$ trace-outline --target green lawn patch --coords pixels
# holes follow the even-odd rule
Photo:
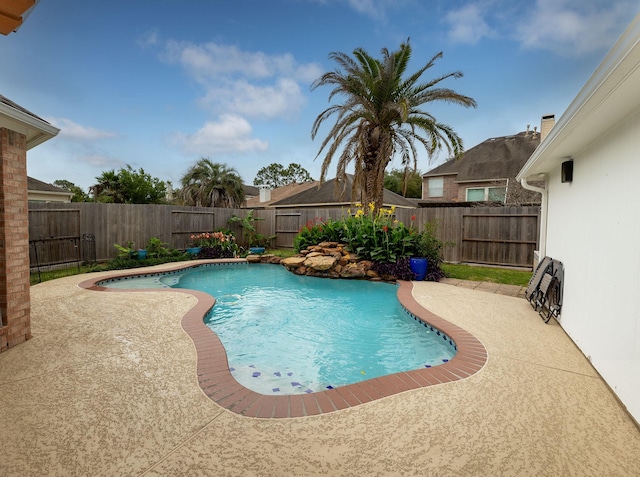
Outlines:
[[[507,269],[505,268],[496,268],[480,266],[474,266],[459,264],[451,264],[443,263],[442,268],[448,278],[476,281],[482,281],[503,284],[523,286],[527,286],[532,275],[531,271]]]

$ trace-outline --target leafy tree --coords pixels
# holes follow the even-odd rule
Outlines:
[[[97,183],[91,189],[95,197],[95,201],[102,202],[140,204],[156,204],[165,202],[166,194],[166,183],[157,178],[153,177],[141,168],[136,172],[129,164],[126,168],[122,168],[117,172],[114,170],[103,172],[100,176],[96,177]]]
[[[382,207],[384,172],[394,154],[399,154],[403,166],[417,168],[416,141],[423,145],[430,157],[445,146],[451,156],[458,157],[463,153],[463,141],[451,127],[437,121],[433,115],[419,108],[426,103],[441,101],[472,107],[476,106],[475,100],[438,85],[445,79],[462,77],[462,73],[458,71],[442,75],[425,83],[418,83],[423,73],[434,65],[435,61],[442,56],[441,51],[416,72],[404,79],[412,51],[408,39],[396,52],[390,52],[384,47],[381,60],[373,58],[362,48],[355,49],[352,57],[344,53],[334,52],[328,56],[339,64],[336,70],[324,74],[312,84],[312,90],[325,85],[330,85],[334,87],[329,96],[329,101],[335,96],[343,97],[344,103],[330,106],[317,117],[312,128],[313,140],[324,121],[335,115],[337,120],[320,146],[319,155],[326,149],[321,171],[321,180],[325,179],[327,171],[335,155],[339,154],[337,166],[337,178],[346,180],[347,166],[354,164],[354,192],[361,188],[365,204],[373,202],[376,209]]]
[[[408,168],[402,169],[393,169],[389,172],[385,172],[384,184],[384,188],[408,198],[421,198],[422,194],[422,172]]]
[[[244,190],[241,177],[236,170],[223,164],[213,162],[207,158],[201,158],[195,165],[191,167],[181,180],[182,187],[179,191],[179,199],[186,205],[210,207],[238,208],[244,203]]]
[[[55,180],[52,184],[74,194],[71,198],[71,202],[87,202],[91,201],[90,197],[82,188],[67,180]]]
[[[288,167],[284,168],[280,163],[273,163],[268,166],[261,168],[256,175],[253,182],[254,185],[265,185],[273,189],[295,182],[297,183],[314,181],[313,180],[308,171],[299,164],[295,163],[291,163]]]

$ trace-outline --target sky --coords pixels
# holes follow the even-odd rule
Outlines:
[[[258,170],[273,163],[298,163],[319,180],[323,156],[318,151],[333,121],[329,120],[312,141],[311,132],[314,119],[340,98],[329,101],[330,86],[311,89],[312,82],[337,66],[329,57],[331,52],[351,53],[358,47],[379,59],[383,48],[393,51],[409,39],[413,52],[407,72],[414,73],[440,51],[444,55],[421,77],[427,81],[458,70],[465,76],[446,80],[439,84],[477,100],[477,109],[433,102],[422,107],[457,132],[468,149],[489,138],[510,135],[538,127],[543,114],[561,116],[632,19],[640,12],[640,0],[233,0],[41,0],[17,32],[0,38],[0,93],[60,129],[59,135],[27,152],[28,175],[45,182],[65,179],[87,190],[103,172],[130,166],[179,187],[181,177],[202,157],[236,169],[246,184],[252,184]],[[431,157],[419,150],[418,169],[424,173],[446,160],[446,155]],[[327,180],[335,176],[335,164],[328,171]]]

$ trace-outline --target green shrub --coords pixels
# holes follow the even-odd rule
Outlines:
[[[168,246],[168,244],[161,241],[159,238],[154,237],[148,240],[146,247],[147,253],[147,258],[160,258],[169,257],[173,255],[175,250]]]
[[[443,248],[445,244],[436,238],[437,223],[427,222],[423,230],[419,233],[415,242],[414,256],[419,257],[423,257],[428,259],[428,271],[425,280],[430,281],[439,281],[446,275],[441,267],[443,260]]]
[[[301,228],[293,243],[295,251],[299,252],[307,247],[327,241],[332,242],[340,242],[346,244],[348,250],[364,259],[371,260],[376,262],[395,263],[401,258],[411,256],[415,248],[415,241],[419,235],[413,228],[413,221],[409,228],[393,219],[395,208],[387,209],[381,209],[375,213],[372,204],[366,210],[359,204],[354,214],[349,210],[348,215],[341,220],[336,221],[330,219],[326,222],[319,218],[309,222]]]
[[[306,225],[301,228],[293,243],[294,250],[298,253],[309,246],[316,245],[323,242],[338,242],[342,241],[342,237],[341,232],[342,222],[336,221],[329,219],[325,222],[320,218],[315,218],[314,221],[309,220]]]

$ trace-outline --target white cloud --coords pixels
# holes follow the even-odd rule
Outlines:
[[[193,134],[175,133],[172,138],[172,144],[179,147],[185,155],[210,156],[219,153],[243,153],[259,151],[264,151],[268,149],[268,143],[251,137],[252,131],[251,125],[243,118],[233,115],[223,115],[218,122],[208,122],[200,129]]]
[[[637,2],[600,0],[581,1],[573,0],[536,0],[533,11],[522,16],[516,27],[517,38],[525,48],[549,50],[565,55],[582,54],[610,48],[631,18],[639,12]]]
[[[69,119],[65,118],[48,117],[44,119],[59,129],[60,129],[59,137],[78,141],[93,141],[114,138],[118,136],[116,133],[81,125]]]
[[[88,154],[84,155],[77,156],[74,160],[88,165],[94,167],[104,169],[118,169],[123,167],[126,165],[123,161],[106,156],[98,154]]]
[[[487,23],[484,18],[484,13],[480,5],[476,3],[472,3],[457,10],[451,11],[446,15],[445,20],[451,27],[448,35],[451,41],[456,43],[471,44],[475,44],[483,38],[494,36],[494,33]]]
[[[385,21],[387,18],[387,10],[391,8],[397,8],[408,2],[400,0],[348,0],[347,2],[350,7],[357,12],[368,16],[379,21]]]
[[[160,43],[160,36],[157,30],[151,30],[140,36],[137,41],[138,46],[144,49],[145,48],[156,46]]]
[[[290,117],[298,113],[306,102],[300,85],[307,87],[324,72],[318,63],[300,63],[289,53],[272,55],[259,51],[243,51],[236,46],[213,43],[197,44],[172,40],[167,42],[161,57],[166,61],[179,65],[204,88],[204,93],[199,101],[217,115],[230,113],[250,117],[268,118],[283,117]]]
[[[188,42],[171,40],[166,43],[166,48],[162,56],[167,62],[180,64],[195,78],[202,82],[217,80],[221,77],[232,78],[237,76],[254,80],[285,76],[300,80],[307,80],[310,71],[317,72],[322,71],[319,65],[313,63],[309,64],[298,64],[293,56],[289,53],[270,55],[260,51],[250,52],[241,50],[236,46],[212,43],[196,44]]]
[[[475,44],[484,38],[509,38],[515,40],[525,49],[547,50],[563,55],[582,55],[610,48],[632,18],[640,11],[637,1],[619,0],[612,2],[608,0],[533,0],[527,3],[515,2],[507,0],[479,0],[448,12],[444,18],[449,27],[448,37],[452,42],[466,44]]]
[[[277,79],[274,84],[262,85],[251,83],[243,79],[227,85],[216,85],[209,88],[206,95],[202,98],[201,103],[212,109],[221,109],[227,111],[232,111],[245,117],[268,119],[282,117],[290,117],[296,114],[302,107],[306,101],[298,83],[288,78]]]

